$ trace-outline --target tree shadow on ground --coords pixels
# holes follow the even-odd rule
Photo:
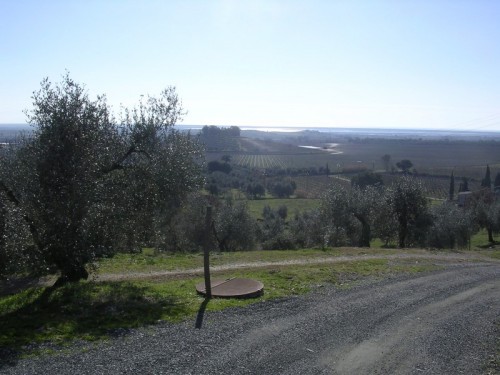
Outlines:
[[[195,323],[195,328],[200,329],[202,328],[205,311],[208,304],[212,298],[206,297],[200,306],[200,307],[198,311]]]
[[[115,336],[114,332],[120,332],[119,336],[127,333],[127,329],[155,323],[166,315],[171,316],[181,315],[187,313],[187,306],[174,297],[167,297],[147,286],[139,286],[128,282],[104,283],[81,282],[58,288],[32,288],[15,295],[2,299],[4,313],[0,317],[0,372],[3,367],[15,365],[20,356],[63,347],[75,339],[92,340]]]
[[[485,244],[481,245],[477,245],[476,247],[478,248],[485,249],[494,249],[498,246],[496,245],[500,245],[500,243],[499,241],[495,241],[493,242],[489,242]]]
[[[0,279],[0,297],[18,293],[29,288],[49,286],[54,281],[49,277],[35,277],[27,276],[25,277],[11,277],[7,279]]]

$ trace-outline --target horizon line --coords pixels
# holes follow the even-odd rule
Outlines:
[[[275,131],[279,129],[289,130],[294,132],[299,131],[316,130],[314,131],[327,130],[333,131],[336,130],[381,130],[402,131],[406,132],[411,131],[437,131],[458,132],[481,133],[500,133],[500,129],[471,129],[443,128],[435,128],[396,127],[359,126],[355,127],[341,126],[320,126],[310,125],[306,126],[300,125],[245,125],[231,124],[227,125],[203,124],[188,124],[180,123],[173,126],[186,127],[192,127],[195,129],[200,129],[206,126],[215,126],[224,128],[234,126],[238,127],[243,130],[270,131]],[[6,123],[0,123],[0,127],[7,126],[19,126],[26,127],[31,125],[27,123],[4,122]]]

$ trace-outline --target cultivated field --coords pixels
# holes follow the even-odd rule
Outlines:
[[[319,176],[300,176],[294,177],[297,187],[296,191],[296,195],[314,199],[317,198],[321,198],[325,191],[335,186],[350,187],[350,181],[348,178],[340,176],[329,176],[321,175]]]
[[[386,154],[390,154],[392,166],[402,159],[408,159],[412,161],[413,167],[417,172],[435,175],[444,175],[449,176],[453,170],[456,176],[466,176],[473,179],[479,180],[484,177],[485,167],[489,163],[493,176],[500,170],[500,144],[496,142],[474,141],[448,141],[390,140],[383,139],[340,143],[335,147],[336,154],[323,149],[316,150],[299,147],[294,145],[257,139],[241,138],[240,152],[228,153],[236,164],[262,169],[278,167],[283,168],[297,168],[324,167],[328,164],[330,171],[338,173],[347,168],[358,167],[379,171],[385,170],[381,157]],[[207,153],[207,161],[218,159],[222,156],[221,152]],[[325,145],[317,143],[305,146],[323,147]]]
[[[345,139],[334,144],[302,139],[298,142],[301,146],[269,139],[240,138],[240,152],[229,153],[234,164],[262,171],[277,169],[283,169],[292,174],[297,186],[296,196],[302,198],[319,198],[334,183],[349,186],[351,176],[366,169],[383,174],[384,185],[390,185],[398,175],[390,170],[397,171],[396,164],[399,160],[408,159],[413,163],[412,171],[421,181],[429,198],[444,199],[448,198],[449,176],[454,173],[456,191],[463,177],[468,177],[470,190],[476,190],[485,174],[486,165],[490,165],[492,180],[500,170],[500,143],[493,141],[469,141],[457,140],[453,141],[439,140],[393,139]],[[207,153],[207,161],[220,159],[224,153],[220,152]],[[337,179],[328,178],[324,175],[315,175],[322,169],[323,174],[326,167]],[[386,154],[391,156],[388,172],[381,158]],[[266,137],[264,132],[261,137]]]

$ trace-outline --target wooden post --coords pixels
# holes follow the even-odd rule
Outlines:
[[[205,229],[204,252],[204,267],[205,289],[205,294],[207,298],[211,298],[211,286],[210,273],[209,254],[211,243],[212,218],[212,206],[207,206],[205,222]]]

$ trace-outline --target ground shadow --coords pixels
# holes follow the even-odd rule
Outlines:
[[[200,306],[199,310],[198,311],[195,324],[195,328],[200,329],[202,328],[204,316],[205,311],[207,306],[210,301],[211,298],[207,297],[206,297]]]
[[[34,288],[27,290],[16,296],[19,306],[0,316],[0,369],[14,365],[21,355],[31,354],[47,347],[47,344],[41,345],[41,340],[46,332],[56,331],[61,332],[57,341],[51,341],[48,345],[55,350],[74,339],[96,339],[116,336],[114,332],[119,331],[120,335],[127,334],[128,329],[155,323],[166,315],[175,316],[188,314],[188,307],[175,297],[159,295],[147,286],[138,286],[128,282],[112,283],[88,283],[69,284],[60,288]]]
[[[495,249],[498,244],[499,246],[500,242],[496,241],[493,242],[489,242],[485,244],[481,245],[477,245],[476,247],[483,249]]]
[[[44,287],[50,285],[51,282],[50,277],[12,277],[8,279],[0,279],[0,297],[15,294],[20,292],[29,288],[38,287]]]

